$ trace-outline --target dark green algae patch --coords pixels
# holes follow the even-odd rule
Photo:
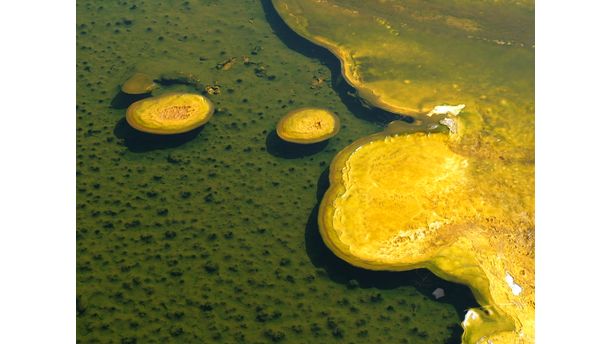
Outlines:
[[[336,153],[355,139],[380,131],[385,123],[397,118],[385,112],[363,108],[339,75],[339,64],[332,55],[302,40],[285,26],[267,1],[115,2],[78,0],[77,5],[77,343],[269,343],[273,342],[302,343],[342,342],[351,343],[452,343],[460,341],[463,310],[475,304],[467,288],[443,281],[423,270],[401,273],[372,272],[354,268],[336,258],[322,243],[316,224],[318,202],[327,185],[327,166]],[[125,107],[135,100],[120,94],[120,85],[137,70],[154,75],[182,72],[197,78],[217,110],[210,122],[194,132],[159,139],[130,129],[124,121]],[[300,152],[273,139],[275,123],[289,110],[306,106],[326,107],[335,112],[344,124],[339,134],[314,150]],[[194,91],[193,85],[173,82],[155,91]],[[436,302],[430,292],[441,286],[448,295]]]

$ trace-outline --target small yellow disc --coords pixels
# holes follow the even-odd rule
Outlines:
[[[123,83],[121,91],[127,94],[146,94],[151,92],[158,87],[158,84],[154,81],[152,77],[146,74],[142,73],[136,73]]]
[[[340,128],[340,122],[337,116],[328,110],[319,108],[302,108],[290,112],[283,117],[277,124],[276,131],[279,137],[286,141],[296,143],[305,144],[321,142],[330,138],[337,134]]]
[[[211,118],[214,111],[214,107],[211,101],[199,94],[183,93],[167,93],[160,96],[144,99],[134,103],[127,108],[126,119],[130,126],[139,131],[156,134],[175,134],[187,132],[203,125]]]

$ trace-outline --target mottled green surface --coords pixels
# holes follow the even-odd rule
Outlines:
[[[458,342],[463,310],[474,303],[466,288],[441,281],[425,271],[401,273],[370,272],[350,267],[336,258],[323,246],[316,227],[317,201],[327,186],[325,170],[336,152],[358,138],[379,131],[393,116],[362,107],[340,80],[337,61],[323,50],[307,44],[283,25],[268,2],[248,1],[77,1],[77,340],[83,343],[211,343],[265,343],[277,341],[291,343],[431,343]],[[220,85],[221,94],[209,95],[218,112],[201,130],[176,137],[162,138],[138,133],[128,127],[123,117],[130,100],[119,93],[120,85],[136,70],[156,76],[169,72],[191,73],[205,85]],[[274,134],[275,123],[289,110],[304,106],[326,107],[337,113],[343,125],[339,134],[328,142],[304,148],[281,142]],[[431,291],[442,286],[448,295],[439,301],[432,300]],[[169,90],[195,90],[189,85],[167,85],[153,94]],[[236,56],[231,68],[223,68],[223,63]],[[245,66],[242,56],[250,58]]]

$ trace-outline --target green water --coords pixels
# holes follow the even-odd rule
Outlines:
[[[339,75],[339,64],[331,54],[303,40],[284,25],[268,1],[77,1],[77,341],[83,343],[276,343],[459,343],[464,309],[476,305],[467,288],[440,280],[424,270],[400,273],[372,272],[354,268],[336,258],[323,245],[315,222],[318,203],[327,186],[327,166],[338,151],[360,137],[380,131],[394,116],[364,107]],[[124,119],[125,109],[132,100],[121,95],[118,87],[136,70],[158,75],[165,72],[190,72],[207,85],[220,85],[221,94],[209,95],[217,110],[213,118],[201,130],[171,138],[140,134],[129,128]],[[343,125],[338,135],[327,142],[308,147],[285,144],[273,133],[276,123],[287,111],[304,106],[327,107],[338,115]],[[448,296],[436,301],[430,293],[441,286]],[[178,89],[194,91],[185,85],[168,85],[155,93]],[[229,70],[216,67],[234,56],[236,61]]]

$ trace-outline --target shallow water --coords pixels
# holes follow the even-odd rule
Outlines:
[[[77,338],[82,343],[188,342],[249,343],[287,342],[302,343],[342,342],[363,343],[459,343],[464,310],[476,304],[467,288],[440,280],[425,270],[397,273],[373,272],[354,268],[339,260],[323,245],[315,222],[318,203],[327,186],[327,167],[336,153],[354,140],[379,131],[396,116],[363,106],[340,76],[338,61],[329,53],[297,36],[282,22],[268,1],[241,1],[111,2],[77,1]],[[125,108],[133,100],[119,93],[120,84],[137,70],[156,75],[169,72],[193,73],[207,85],[220,85],[221,94],[209,96],[218,111],[201,130],[173,137],[157,137],[134,132],[124,120]],[[282,142],[273,131],[277,121],[290,110],[305,106],[321,106],[336,112],[343,126],[338,135],[329,141],[306,148]],[[187,85],[169,85],[153,94],[169,90],[191,90]],[[431,293],[440,286],[448,296],[436,301]],[[235,56],[236,60],[229,69],[216,67]]]

